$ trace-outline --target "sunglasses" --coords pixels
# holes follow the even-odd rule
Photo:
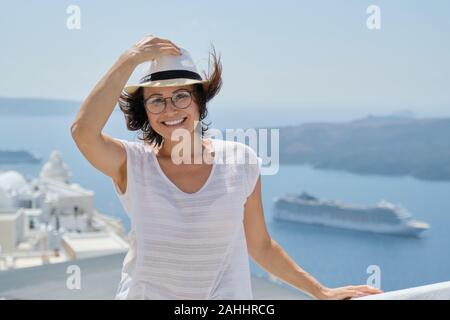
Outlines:
[[[192,92],[186,89],[180,89],[175,91],[171,97],[165,97],[165,99],[162,95],[156,94],[152,95],[144,100],[144,106],[147,111],[154,114],[158,114],[163,112],[167,106],[166,99],[171,99],[172,103],[176,108],[180,109],[184,109],[190,106],[192,99]]]

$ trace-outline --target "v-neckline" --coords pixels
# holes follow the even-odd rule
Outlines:
[[[209,175],[207,179],[200,189],[192,193],[186,192],[182,190],[165,174],[160,165],[154,150],[151,151],[151,156],[153,159],[158,172],[167,183],[180,193],[187,196],[193,196],[198,194],[202,192],[209,184],[212,179],[213,176],[216,168],[216,165],[217,151],[214,144],[213,139],[208,139],[211,141],[211,145],[213,149],[214,156],[212,162],[212,167],[210,171]]]

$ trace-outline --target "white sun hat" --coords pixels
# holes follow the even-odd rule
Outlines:
[[[190,54],[186,49],[180,47],[182,55],[162,55],[156,59],[152,60],[150,66],[146,71],[138,84],[126,85],[123,90],[128,94],[132,94],[140,87],[166,87],[187,85],[199,83],[203,84],[204,87],[209,81],[203,79],[199,74]]]

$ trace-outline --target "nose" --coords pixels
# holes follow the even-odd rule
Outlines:
[[[169,97],[168,97],[165,99],[166,103],[165,112],[170,113],[168,112],[172,112],[177,110],[179,109],[175,107],[173,103],[171,98]]]

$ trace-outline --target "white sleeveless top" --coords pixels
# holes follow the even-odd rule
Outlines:
[[[121,280],[117,290],[115,299],[253,299],[247,247],[243,223],[244,205],[248,196],[252,193],[260,174],[261,160],[253,149],[242,143],[216,139],[210,139],[215,153],[211,172],[205,184],[196,193],[184,193],[163,173],[152,147],[147,143],[130,141],[114,138],[124,144],[127,154],[127,188],[124,195],[112,179],[114,189],[131,221],[131,229],[129,233],[130,247],[123,263]]]

